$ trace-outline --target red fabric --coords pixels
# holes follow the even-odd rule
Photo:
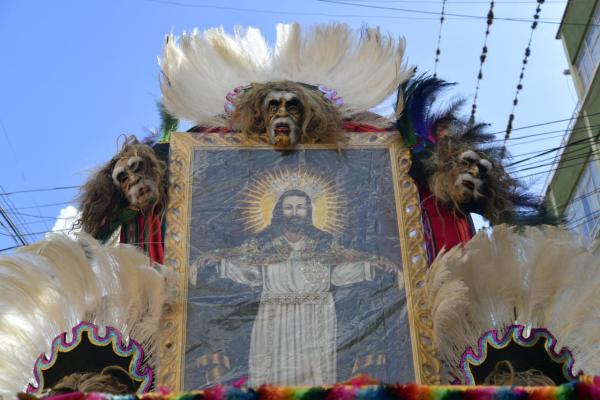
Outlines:
[[[443,247],[448,250],[457,245],[468,242],[473,236],[471,225],[467,217],[456,215],[448,209],[437,204],[435,197],[424,187],[420,186],[419,191],[425,234],[426,243],[428,247],[428,254],[431,262]]]
[[[373,132],[387,132],[391,129],[383,128],[379,128],[372,125],[359,123],[351,121],[345,121],[343,124],[344,131],[349,132],[366,132],[364,133]],[[390,130],[395,132],[394,127]]]
[[[154,261],[164,265],[164,247],[162,231],[162,223],[159,210],[157,215],[155,212],[148,212],[147,214],[139,213],[131,220],[123,224],[121,228],[120,242],[136,245],[141,249]]]
[[[162,234],[162,225],[160,216],[150,213],[148,216],[148,228],[149,226],[148,239],[149,240],[148,249],[150,258],[157,263],[164,264],[164,246]]]

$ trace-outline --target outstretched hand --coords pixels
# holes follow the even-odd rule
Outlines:
[[[189,281],[192,286],[197,286],[198,269],[205,269],[213,267],[218,267],[221,261],[221,259],[213,254],[207,253],[208,254],[203,254],[199,257],[198,257],[194,263],[190,265],[189,270]]]
[[[390,261],[390,260],[384,258],[380,258],[378,261],[373,263],[374,266],[387,272],[392,273],[397,273],[399,270],[398,266]]]

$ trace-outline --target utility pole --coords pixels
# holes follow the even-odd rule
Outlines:
[[[16,242],[21,245],[27,245],[28,243],[24,236],[19,230],[10,217],[2,207],[0,204],[0,214],[4,219],[8,225],[8,226],[13,233],[12,235],[11,235]]]

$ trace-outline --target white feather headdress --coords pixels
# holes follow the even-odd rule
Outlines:
[[[490,233],[480,232],[462,248],[458,246],[445,253],[440,253],[430,268],[426,285],[433,314],[434,339],[440,355],[454,376],[465,375],[458,365],[464,361],[465,351],[471,347],[477,353],[480,339],[486,331],[495,330],[502,334],[516,324],[529,328],[547,329],[556,340],[554,348],[556,352],[569,349],[575,362],[571,371],[582,370],[585,374],[600,375],[600,240],[593,247],[584,247],[580,239],[559,228],[547,226],[542,228],[528,227],[522,231],[503,225],[497,225]]]
[[[275,47],[269,47],[259,30],[252,28],[236,28],[234,37],[226,34],[222,28],[209,29],[201,33],[195,30],[190,34],[183,33],[179,41],[171,34],[167,38],[162,57],[159,62],[162,71],[161,82],[163,101],[168,111],[175,116],[201,124],[220,124],[224,123],[223,108],[226,94],[236,87],[256,83],[287,80],[314,85],[324,85],[335,90],[343,99],[342,114],[366,111],[378,105],[414,74],[414,69],[407,67],[403,60],[405,45],[404,39],[395,40],[391,37],[382,35],[377,28],[354,30],[343,24],[318,25],[303,33],[298,23],[277,25],[277,39]]]
[[[53,340],[59,335],[66,332],[69,337],[72,328],[84,321],[94,324],[103,330],[109,326],[117,329],[125,340],[134,340],[142,345],[151,365],[156,352],[159,324],[163,306],[172,296],[168,290],[167,278],[172,275],[152,265],[150,260],[136,248],[125,245],[113,247],[103,246],[86,234],[80,234],[77,241],[62,235],[51,236],[33,245],[22,248],[13,255],[0,256],[0,396],[12,396],[26,387],[28,383],[36,384],[33,379],[33,370],[37,357],[43,354],[50,358]]]

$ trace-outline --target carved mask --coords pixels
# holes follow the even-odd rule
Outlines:
[[[128,201],[131,208],[142,210],[148,210],[152,209],[159,199],[159,195],[158,186],[161,182],[156,182],[151,172],[150,165],[151,161],[136,155],[129,157],[125,157],[118,160],[115,165],[112,172],[112,178],[113,182],[119,189]]]
[[[293,93],[284,91],[271,91],[265,98],[263,105],[264,109],[265,123],[271,144],[282,145],[290,144],[294,145],[300,142],[302,132],[301,127],[304,114],[302,104],[297,95]]]
[[[455,199],[458,203],[467,203],[472,201],[481,199],[483,196],[483,191],[484,179],[487,174],[492,168],[491,162],[487,159],[481,158],[479,154],[472,150],[463,151],[459,156],[458,169],[458,175],[455,181],[455,185],[458,189],[459,198]]]

